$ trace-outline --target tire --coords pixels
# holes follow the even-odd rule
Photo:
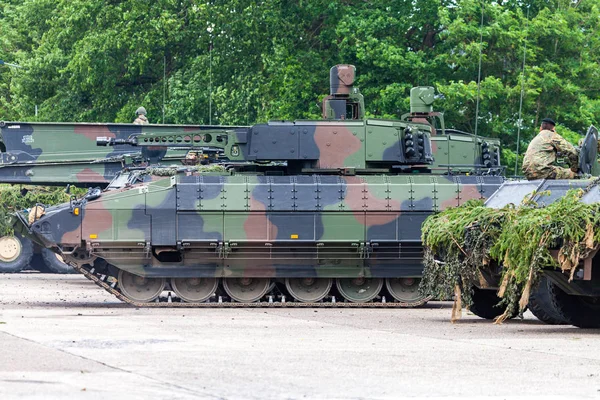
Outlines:
[[[53,273],[64,274],[73,274],[77,273],[77,271],[57,258],[57,254],[46,248],[41,249],[41,254],[45,264],[49,270]]]
[[[473,302],[469,309],[474,314],[485,319],[493,319],[503,314],[504,308],[497,304],[502,300],[497,295],[495,290],[485,289],[480,289],[476,287],[473,287],[473,294],[472,298]]]
[[[34,244],[34,252],[33,257],[29,265],[25,270],[37,271],[41,273],[53,273],[48,268],[45,263],[42,257],[39,246]]]
[[[591,328],[596,329],[600,328],[600,296],[580,296],[570,295],[566,293],[561,289],[557,287],[554,293],[554,298],[558,308],[562,315],[573,325],[582,328]]]
[[[0,260],[0,273],[14,273],[19,272],[28,267],[30,263],[33,256],[33,243],[27,238],[16,235],[14,237],[20,244],[20,253],[16,259],[6,262]]]
[[[537,287],[531,294],[529,300],[528,307],[535,317],[546,324],[555,325],[560,325],[569,324],[570,322],[562,313],[556,301],[555,291],[560,290],[558,287],[548,280],[546,276],[542,276]]]

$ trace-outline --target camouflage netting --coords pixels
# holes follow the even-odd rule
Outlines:
[[[157,176],[173,176],[177,174],[181,167],[173,166],[168,167],[148,167],[144,172],[147,174]],[[197,171],[201,173],[212,172],[226,172],[227,170],[225,167],[219,164],[210,164],[206,165],[199,165],[193,168]]]
[[[523,312],[528,303],[530,292],[537,283],[543,268],[559,268],[564,272],[569,273],[572,278],[580,258],[585,258],[600,241],[600,204],[584,204],[579,201],[584,190],[570,190],[564,197],[545,207],[539,207],[528,198],[519,206],[510,205],[500,209],[486,208],[481,201],[470,201],[460,207],[448,209],[427,219],[423,225],[422,240],[425,246],[424,275],[420,289],[423,293],[442,299],[455,298],[452,316],[453,322],[460,317],[462,305],[471,306],[473,285],[485,287],[486,283],[482,273],[498,265],[502,266],[498,294],[506,311],[495,320],[498,324],[511,316]],[[551,256],[550,249],[558,249],[558,260]]]
[[[178,171],[178,167],[149,167],[144,170],[144,174],[145,173],[149,175],[160,176],[172,176],[176,175]]]
[[[65,193],[64,187],[17,186],[15,185],[0,185],[0,237],[13,234],[11,222],[11,215],[15,212],[34,207],[37,203],[49,206],[69,201],[70,194]],[[84,189],[71,188],[71,195],[81,195],[87,191]]]
[[[218,164],[210,164],[206,165],[198,165],[196,168],[197,171],[201,173],[210,172],[227,172],[227,170],[225,166]]]

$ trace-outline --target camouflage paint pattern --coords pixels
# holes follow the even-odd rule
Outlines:
[[[241,277],[417,277],[421,275],[420,225],[433,212],[462,204],[469,199],[489,197],[504,180],[499,177],[410,175],[334,176],[304,175],[282,176],[182,174],[103,193],[99,198],[78,204],[67,204],[51,208],[31,228],[36,240],[49,247],[58,245],[64,250],[82,248],[118,267],[140,275],[159,277],[191,277],[196,276]]]
[[[212,130],[193,135],[185,134],[164,135],[160,134],[140,134],[134,139],[137,146],[152,148],[160,148],[160,146],[218,148],[224,151],[222,157],[228,161],[241,162],[285,161],[290,169],[296,168],[303,172],[307,172],[313,169],[325,172],[329,170],[369,170],[383,168],[388,171],[395,166],[429,165],[433,162],[429,137],[429,126],[417,123],[388,120],[367,119],[358,121],[315,121],[271,122],[233,130]]]
[[[136,165],[132,162],[140,153],[140,149],[127,144],[112,148],[96,147],[96,138],[101,137],[124,140],[136,136],[160,138],[169,149],[162,162],[180,165],[187,151],[173,148],[177,146],[203,145],[228,149],[227,158],[232,161],[242,161],[283,160],[302,168],[333,169],[354,168],[359,169],[385,167],[395,164],[431,163],[427,126],[421,124],[369,119],[357,121],[318,121],[274,122],[226,131],[227,127],[221,127],[222,132],[227,132],[227,142],[219,142],[217,135],[200,134],[208,127],[143,126],[127,124],[37,124],[7,123],[2,129],[2,141],[7,151],[0,153],[0,183],[20,183],[61,184],[70,183],[93,184],[107,184],[125,165]],[[413,135],[422,135],[426,144],[419,155],[407,157],[406,127],[413,129]]]
[[[287,163],[286,173],[319,173],[324,170],[345,170],[349,174],[378,169],[382,172],[398,172],[401,166],[422,164],[422,168],[432,164],[435,155],[434,172],[472,172],[475,164],[491,169],[499,166],[498,146],[491,153],[482,147],[493,141],[488,139],[473,146],[475,140],[466,133],[439,136],[428,118],[438,118],[444,131],[443,114],[431,111],[435,93],[432,87],[419,87],[411,89],[411,114],[400,121],[364,119],[364,99],[355,86],[356,75],[355,66],[342,64],[330,68],[330,95],[324,101],[324,121],[269,122],[248,128],[236,127],[219,127],[221,131],[232,129],[236,132],[227,132],[225,141],[215,140],[222,135],[199,134],[204,130],[213,130],[218,127],[160,125],[32,123],[0,123],[0,183],[20,183],[105,185],[122,167],[142,165],[140,150],[127,144],[112,149],[95,146],[98,137],[124,141],[139,135],[147,135],[151,142],[137,144],[154,146],[143,157],[152,161],[160,156],[161,163],[180,165],[188,150],[172,148],[186,146],[208,146],[225,150],[225,160],[237,162],[282,161]],[[158,150],[152,136],[166,146]]]
[[[434,165],[430,168],[435,172],[451,171],[453,173],[462,173],[471,172],[474,170],[484,170],[489,169],[494,170],[498,173],[501,172],[500,155],[500,141],[497,139],[478,136],[476,140],[474,135],[459,131],[447,129],[444,135],[436,135],[431,137],[432,147],[432,152],[434,159]]]
[[[72,123],[39,123],[1,122],[0,127],[0,183],[58,184],[77,183],[86,185],[107,184],[124,166],[135,164],[135,160],[140,154],[140,150],[128,145],[113,149],[103,148],[96,145],[96,137],[106,137],[124,139],[143,133],[159,133],[163,134],[201,131],[212,127],[188,125],[151,125]],[[186,151],[171,149],[163,163],[179,163],[185,157]]]
[[[432,175],[433,151],[431,135],[437,133],[425,115],[413,115],[412,119],[390,120],[363,119],[364,103],[354,84],[354,66],[339,65],[331,69],[331,94],[324,102],[324,121],[271,122],[238,129],[224,128],[193,132],[144,131],[138,134],[101,134],[116,152],[128,152],[119,145],[132,144],[142,148],[143,157],[164,161],[166,149],[193,148],[219,155],[219,162],[227,163],[237,174],[200,174],[189,171],[167,178],[145,177],[142,182],[125,178],[127,174],[138,176],[140,171],[126,172],[99,197],[48,208],[45,215],[30,226],[23,222],[18,230],[29,233],[39,243],[60,253],[81,252],[103,259],[119,268],[144,276],[167,277],[419,277],[422,271],[421,224],[429,214],[474,198],[487,198],[502,182],[502,177]],[[484,159],[483,143],[466,136],[453,135],[447,143],[457,143],[460,152],[466,151],[465,163],[473,165],[473,157]],[[431,87],[418,91],[428,107],[433,100]],[[434,113],[443,122],[442,114]]]
[[[573,179],[576,175],[579,160],[578,153],[574,146],[567,141],[554,131],[548,130],[542,130],[533,138],[528,147],[523,160],[523,171],[526,178],[531,180],[540,179]],[[571,169],[563,168],[559,166],[555,165],[557,158],[557,153],[561,153],[566,158]]]

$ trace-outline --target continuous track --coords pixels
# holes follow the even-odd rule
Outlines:
[[[384,297],[378,302],[357,303],[347,302],[346,301],[338,302],[334,300],[326,302],[306,303],[294,301],[287,301],[275,300],[274,296],[266,296],[272,300],[247,303],[237,302],[221,301],[221,297],[216,298],[215,301],[210,301],[198,303],[181,301],[177,298],[173,297],[171,293],[167,296],[162,296],[151,302],[136,302],[121,293],[116,282],[109,283],[107,275],[96,272],[93,268],[88,269],[70,262],[70,264],[74,269],[96,284],[122,301],[136,307],[163,308],[410,308],[417,307],[426,303],[431,298],[426,298],[418,301],[409,303],[393,301],[394,302],[386,302]]]

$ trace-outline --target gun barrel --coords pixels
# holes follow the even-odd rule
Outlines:
[[[96,145],[99,146],[111,146],[113,145],[112,142],[114,140],[113,138],[105,137],[97,137],[96,140]]]

